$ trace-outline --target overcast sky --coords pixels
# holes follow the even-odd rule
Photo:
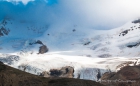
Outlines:
[[[92,27],[95,29],[110,29],[121,26],[129,21],[136,19],[140,17],[140,0],[7,0],[9,2],[1,2],[6,0],[1,0],[0,5],[0,16],[1,20],[4,16],[8,16],[20,19],[20,18],[25,19],[32,21],[44,22],[47,23],[54,24],[58,23],[63,25],[63,24],[67,23],[90,27]],[[29,1],[33,1],[29,3],[28,4]],[[18,1],[22,1],[22,3],[20,2]],[[12,5],[11,3],[12,1]]]

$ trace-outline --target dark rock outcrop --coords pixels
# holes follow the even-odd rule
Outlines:
[[[8,35],[10,31],[10,30],[5,27],[5,26],[7,23],[6,19],[4,19],[0,24],[0,37],[6,35]]]
[[[129,48],[135,47],[140,45],[140,42],[130,45],[127,45],[128,49]]]
[[[40,74],[40,76],[49,77],[62,77],[69,78],[73,78],[74,68],[69,66],[65,66],[67,67],[63,67],[60,69],[52,69],[48,72],[45,71]]]
[[[39,47],[39,54],[43,54],[49,51],[48,50],[48,49],[46,45],[43,45]]]
[[[77,30],[74,29],[71,31],[75,32]]]
[[[84,45],[88,45],[92,42],[87,42],[85,43],[84,44]]]
[[[39,48],[39,53],[37,54],[43,54],[47,52],[48,52],[49,49],[48,49],[46,45],[44,45],[42,41],[38,40],[36,41],[28,44],[30,45],[37,44],[41,45]]]
[[[125,36],[127,34],[129,34],[127,33],[131,30],[129,29],[127,30],[125,30],[121,32],[119,36],[122,36],[120,35]]]
[[[132,21],[132,23],[140,23],[140,19]]]
[[[10,31],[9,29],[7,30],[6,28],[2,27],[0,29],[0,36],[8,35]]]
[[[42,41],[38,40],[34,43],[36,44],[40,44],[43,45]]]
[[[60,70],[62,74],[59,76],[62,77],[73,78],[74,74],[73,76],[74,70],[74,68],[69,66],[65,67],[62,67]]]
[[[30,45],[37,44],[44,45],[42,41],[38,40],[36,41],[28,44]]]

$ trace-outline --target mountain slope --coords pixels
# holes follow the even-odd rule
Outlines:
[[[139,31],[140,33],[139,23],[135,23],[129,22],[122,26],[121,27],[109,30],[95,30],[91,28],[79,26],[77,25],[53,25],[43,24],[31,21],[19,20],[10,18],[6,18],[1,21],[1,22],[0,26],[5,28],[5,30],[1,29],[3,34],[0,38],[0,61],[1,61],[6,64],[24,71],[39,75],[43,72],[45,71],[49,72],[52,69],[60,69],[63,67],[68,66],[72,66],[74,69],[74,78],[78,78],[79,74],[80,75],[80,79],[85,79],[98,81],[98,78],[97,76],[99,72],[100,70],[101,75],[109,71],[117,71],[122,67],[128,64],[129,65],[133,65],[136,61],[138,66],[139,62],[139,55],[140,50],[139,41]],[[46,45],[49,51],[48,52],[43,54],[39,54],[39,49],[42,45],[36,42],[40,40],[42,44]],[[8,31],[7,35],[4,33]],[[132,58],[129,57],[134,57]]]
[[[140,73],[140,66],[139,65],[137,66],[128,66],[121,68],[121,70],[117,72],[115,72],[105,73],[102,77],[100,81],[104,84],[108,86],[139,86],[140,80],[139,75],[140,77],[139,71]],[[109,82],[111,83],[108,83]]]

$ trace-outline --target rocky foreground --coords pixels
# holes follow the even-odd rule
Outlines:
[[[24,72],[19,70],[6,65],[1,62],[0,65],[0,86],[105,86],[101,84],[94,81],[87,80],[83,80],[70,78],[47,78],[39,76],[38,76]]]
[[[140,66],[139,65],[135,66],[128,66],[121,68],[122,69],[117,72],[109,72],[111,73],[107,72],[104,74],[103,75],[101,78],[100,82],[105,85],[110,86],[140,86]]]
[[[66,67],[64,67],[60,70],[51,70],[51,74],[50,75],[46,72],[43,72],[42,75],[39,76],[35,75],[22,71],[19,70],[6,65],[1,62],[0,63],[0,86],[139,86],[140,82],[140,67],[139,65],[135,66],[127,66],[122,68],[117,72],[107,72],[103,74],[101,78],[100,78],[98,82],[88,80],[84,80],[76,79],[72,78],[73,69],[70,67],[68,67],[70,71],[63,71],[68,68]],[[69,78],[64,78],[64,77],[68,77]],[[65,74],[63,73],[68,72]],[[57,74],[59,75],[56,75]]]

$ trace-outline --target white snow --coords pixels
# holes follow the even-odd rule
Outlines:
[[[70,66],[74,67],[75,72],[74,73],[76,79],[79,73],[80,74],[80,78],[83,79],[97,80],[96,76],[98,72],[98,69],[100,69],[101,73],[107,72],[110,68],[111,71],[116,71],[118,70],[117,66],[123,63],[131,61],[133,62],[138,61],[135,59],[140,59],[140,58],[138,58],[140,55],[140,46],[135,47],[131,48],[128,48],[127,45],[132,44],[138,43],[140,38],[139,32],[140,32],[139,24],[134,24],[130,22],[121,27],[109,30],[96,30],[89,28],[78,26],[73,26],[67,25],[59,26],[52,27],[54,26],[47,27],[47,25],[39,24],[28,22],[20,22],[16,20],[12,19],[9,20],[5,20],[9,23],[4,27],[10,29],[10,33],[7,35],[2,36],[0,42],[0,60],[4,62],[6,64],[19,69],[24,70],[22,66],[26,66],[27,68],[25,71],[35,74],[39,74],[43,71],[48,71],[51,69],[60,68],[66,66]],[[30,45],[28,44],[37,40],[40,40],[49,48],[49,52],[48,52],[44,54],[37,54],[40,46],[39,44]],[[123,31],[128,29],[132,29],[132,26],[138,29],[135,29],[130,31],[124,36],[119,36],[119,34]],[[12,55],[19,56],[19,60],[15,60],[15,58],[10,59]],[[11,64],[7,62],[10,60]],[[103,56],[108,56],[110,57],[105,57]],[[75,31],[72,30],[75,29]],[[132,65],[134,64],[129,64]]]

